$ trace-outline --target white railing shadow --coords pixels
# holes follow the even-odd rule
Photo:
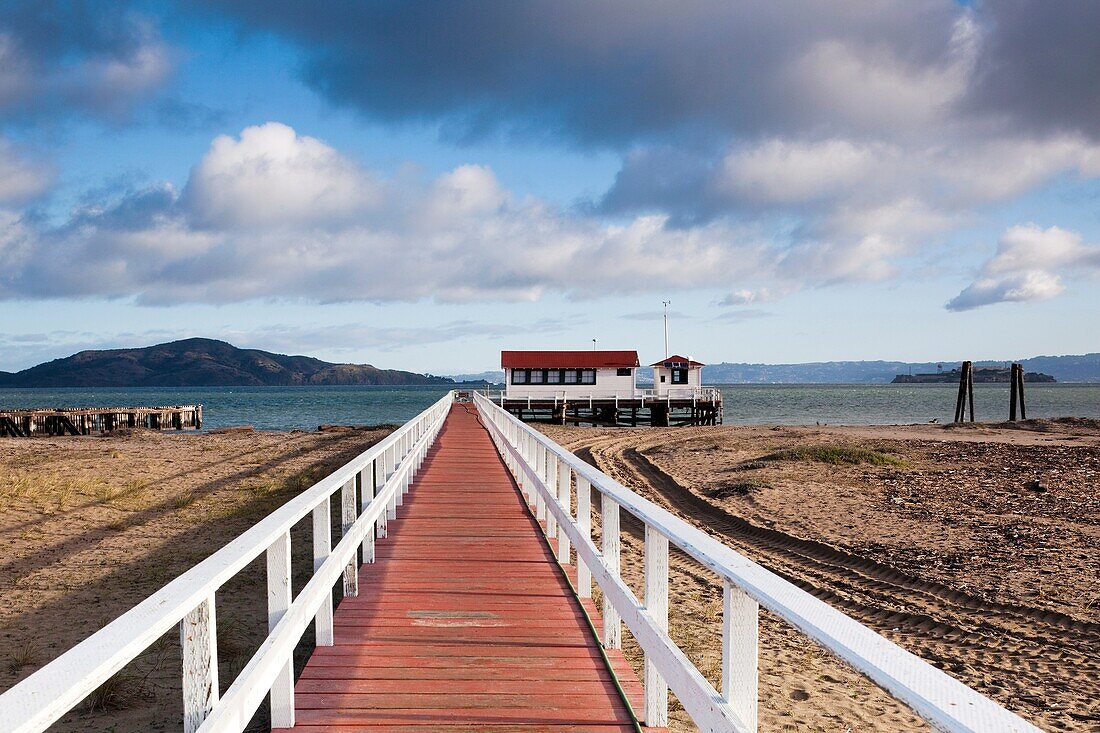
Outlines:
[[[508,413],[479,393],[474,399],[503,459],[532,504],[537,518],[546,522],[546,535],[557,539],[559,562],[568,565],[575,547],[579,596],[591,597],[593,580],[603,592],[603,644],[609,648],[621,648],[621,621],[634,636],[644,654],[645,725],[666,726],[668,721],[668,693],[671,689],[700,730],[755,733],[758,726],[758,610],[761,605],[875,682],[938,730],[962,733],[1037,733],[1039,729],[868,628],[731,549],[714,538],[630,490]],[[668,635],[668,550],[670,542],[719,577],[724,587],[721,691],[708,682]],[[639,600],[620,577],[619,508],[627,510],[645,525],[644,598]],[[591,537],[591,488],[601,495],[602,548],[597,548]],[[574,478],[577,504],[575,517],[570,503]]]
[[[0,728],[11,733],[29,733],[45,730],[175,626],[180,628],[185,733],[243,730],[266,696],[270,695],[273,728],[294,725],[293,652],[311,621],[315,621],[317,646],[333,645],[332,589],[342,579],[345,597],[358,595],[357,572],[361,552],[363,562],[373,562],[375,537],[386,537],[388,520],[393,518],[443,424],[454,397],[451,391],[426,410],[357,457],[271,513],[253,527],[131,609],[0,696]],[[215,592],[261,554],[266,554],[269,635],[222,697],[219,693]],[[312,513],[314,573],[296,597],[292,593],[290,567],[290,530],[294,525]],[[342,535],[335,547],[331,546],[331,499],[339,491]]]

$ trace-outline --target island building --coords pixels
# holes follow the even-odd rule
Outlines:
[[[722,421],[720,390],[700,384],[702,363],[676,355],[654,364],[654,389],[643,389],[636,384],[640,360],[636,350],[546,351],[507,351],[501,351],[501,365],[505,373],[505,388],[492,398],[521,420],[581,424],[634,426],[713,425]]]

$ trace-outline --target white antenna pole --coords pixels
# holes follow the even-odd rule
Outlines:
[[[668,337],[668,307],[672,301],[662,301],[664,308],[664,313],[663,317],[664,323],[664,354],[666,358],[669,356]]]
[[[593,347],[593,351],[596,351],[597,349],[597,339],[595,338],[592,339]]]

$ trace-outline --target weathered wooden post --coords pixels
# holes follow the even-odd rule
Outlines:
[[[969,400],[969,410],[970,422],[974,422],[974,407],[973,386],[972,361],[963,361],[961,367],[959,388],[957,397],[955,414],[953,422],[960,423],[965,421],[966,413],[967,403]]]
[[[1017,389],[1017,370],[1018,364],[1012,363],[1010,370],[1010,400],[1009,421],[1013,423],[1016,419]]]
[[[975,414],[973,378],[973,363],[968,361],[966,371],[968,396],[969,402],[969,419],[972,424],[975,420]]]
[[[1024,392],[1024,370],[1022,364],[1017,364],[1017,393],[1019,401],[1020,413],[1020,417],[1023,421],[1027,419]]]

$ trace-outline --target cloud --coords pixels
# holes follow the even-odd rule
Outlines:
[[[62,0],[8,0],[0,17],[0,116],[13,120],[34,121],[74,112],[121,120],[134,106],[166,81],[173,68],[173,55],[150,18],[132,10],[121,0],[66,2]]]
[[[46,226],[9,213],[11,224],[0,241],[0,257],[9,267],[0,284],[0,298],[134,297],[144,303],[231,302],[261,298],[304,298],[314,301],[533,300],[550,291],[581,297],[647,289],[720,286],[767,271],[774,259],[766,242],[726,221],[687,229],[672,227],[663,216],[641,216],[611,224],[530,198],[520,198],[502,187],[490,169],[466,164],[429,180],[409,172],[386,178],[368,170],[321,141],[275,122],[216,138],[181,190],[166,182],[108,201],[87,202],[59,226]]]
[[[878,156],[871,148],[858,146],[846,140],[833,139],[814,143],[770,140],[758,145],[740,147],[722,160],[714,185],[733,199],[770,204],[791,204],[808,202],[848,192],[866,179]]]
[[[299,135],[291,128],[275,121],[263,125],[246,128],[238,139],[225,135],[218,136],[202,159],[192,170],[184,195],[187,205],[199,221],[214,228],[252,230],[327,222],[344,223],[363,210],[379,204],[378,185],[360,168],[333,149],[315,138]]]
[[[1021,133],[1100,135],[1100,93],[1094,81],[1100,71],[1100,58],[1093,32],[1100,23],[1100,10],[1092,0],[1070,0],[1053,9],[1039,0],[993,0],[977,4],[938,0],[838,4],[689,0],[671,5],[660,0],[585,2],[581,0],[534,0],[520,4],[452,3],[441,6],[428,0],[320,4],[304,15],[294,0],[206,0],[205,4],[240,20],[245,28],[272,31],[299,45],[305,55],[304,80],[330,99],[380,121],[440,121],[459,138],[506,132],[623,148],[676,134],[715,135],[721,140],[762,138],[876,138],[909,135],[936,140],[940,125],[977,124],[1006,138]]]
[[[328,99],[377,121],[436,124],[451,139],[466,140],[496,135],[533,137],[581,149],[599,147],[624,156],[614,184],[591,205],[596,214],[661,221],[663,230],[700,231],[711,224],[772,238],[771,263],[747,268],[776,282],[732,280],[733,285],[791,290],[811,284],[894,278],[910,262],[943,245],[947,233],[976,221],[986,208],[1018,198],[1061,177],[1100,178],[1100,55],[1092,30],[1100,21],[1097,3],[1075,0],[1052,9],[1037,0],[882,2],[837,4],[702,0],[587,3],[580,0],[536,0],[519,4],[399,2],[320,6],[305,17],[291,0],[208,0],[206,4],[236,18],[247,28],[274,32],[300,46],[305,59],[303,79]]]
[[[728,293],[725,297],[720,300],[718,304],[722,306],[739,306],[772,301],[781,297],[786,293],[767,288],[760,288],[755,290],[741,289]]]
[[[1084,277],[1100,275],[1100,246],[1085,244],[1079,234],[1057,227],[1041,228],[1033,224],[1010,227],[1002,236],[995,253],[984,265],[980,276],[946,304],[948,310],[961,311],[1002,302],[1023,302],[1049,300],[1064,292],[1063,277]]]
[[[737,323],[764,318],[770,317],[774,314],[763,309],[749,308],[723,312],[713,317],[712,321],[723,323]]]
[[[1002,302],[1024,302],[1048,300],[1060,294],[1064,289],[1059,277],[1043,271],[1032,271],[1012,275],[997,279],[979,279],[967,287],[946,304],[948,310],[961,311]]]
[[[274,31],[299,44],[308,58],[303,79],[329,98],[379,120],[441,121],[457,138],[499,133],[556,137],[580,144],[616,145],[683,132],[725,135],[817,130],[825,119],[839,126],[866,126],[868,98],[880,109],[907,100],[890,118],[905,117],[932,93],[938,100],[956,86],[957,27],[968,15],[950,1],[838,5],[690,0],[673,5],[655,0],[590,3],[582,0],[536,0],[520,4],[404,2],[393,0],[359,4],[320,5],[304,16],[292,0],[211,0],[208,4],[241,19],[247,27]],[[822,89],[822,61],[847,64],[842,88]]]
[[[654,322],[655,321],[661,321],[665,315],[664,311],[658,310],[636,312],[619,315],[619,318],[624,320]],[[667,313],[669,318],[677,320],[689,320],[695,317],[683,312],[674,310]]]
[[[18,206],[45,193],[52,184],[54,175],[52,169],[20,156],[7,140],[0,136],[0,206]]]
[[[969,94],[959,105],[968,113],[993,116],[1004,124],[1047,134],[1079,129],[1093,139],[1100,138],[1100,87],[1095,83],[1100,71],[1100,48],[1096,41],[1096,30],[1100,25],[1100,5],[1090,0],[1068,0],[1052,4],[1038,0],[999,0],[983,3],[983,14],[988,15],[989,32],[977,63]]]

